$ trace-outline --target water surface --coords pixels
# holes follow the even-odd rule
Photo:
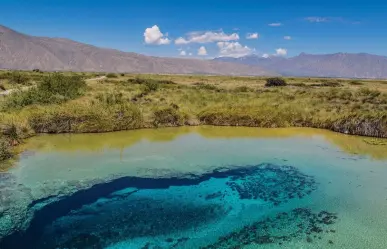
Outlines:
[[[0,248],[109,248],[113,249],[124,248],[338,248],[387,248],[387,150],[386,145],[374,145],[362,137],[349,136],[315,129],[272,129],[217,127],[184,127],[152,130],[142,130],[102,134],[44,135],[32,138],[21,148],[22,152],[15,164],[0,175]]]

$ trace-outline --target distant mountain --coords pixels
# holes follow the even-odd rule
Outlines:
[[[320,55],[316,55],[301,53],[300,55],[290,58],[286,58],[273,56],[265,58],[255,55],[251,55],[238,58],[222,57],[213,60],[217,61],[237,63],[254,66],[260,66],[287,76],[304,76],[327,77],[361,78],[387,78],[387,57],[363,53],[354,54],[348,53],[341,53]]]
[[[29,36],[15,31],[0,25],[0,69],[23,69],[27,70],[36,69],[40,69],[46,71],[86,71],[119,72],[144,73],[197,74],[232,75],[276,75],[257,66],[234,64],[209,60],[189,59],[169,58],[153,57],[110,49],[100,48],[70,40],[61,38],[53,38]]]

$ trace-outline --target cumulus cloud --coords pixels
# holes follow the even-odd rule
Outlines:
[[[287,40],[291,40],[293,38],[290,36],[284,36],[284,39]]]
[[[186,56],[187,55],[186,51],[182,50],[180,52],[180,56]]]
[[[239,42],[218,42],[217,45],[219,49],[219,55],[225,57],[241,57],[252,53],[254,50],[246,46],[241,45]]]
[[[249,33],[246,35],[246,39],[258,39],[259,38],[259,34],[257,33]]]
[[[325,17],[306,17],[305,20],[309,22],[317,23],[324,22],[328,22],[329,20],[329,18]]]
[[[287,49],[279,48],[277,49],[276,50],[276,54],[274,55],[279,56],[286,56],[287,54]]]
[[[192,53],[189,53],[189,56],[192,56]]]
[[[198,55],[201,56],[206,56],[207,55],[207,51],[205,47],[203,46],[201,46],[198,50]]]
[[[284,24],[277,22],[279,23],[272,23],[268,24],[269,26],[274,27],[278,27],[283,25]]]
[[[145,43],[148,44],[161,45],[165,45],[170,44],[171,41],[162,33],[157,25],[154,25],[154,26],[145,30],[144,35]]]
[[[270,55],[266,53],[261,56],[264,58],[269,58],[270,56]]]
[[[187,38],[185,38],[181,37],[175,40],[175,44],[178,45],[182,45],[192,43],[202,43],[200,44],[222,41],[232,41],[239,40],[240,37],[237,33],[227,34],[222,31],[218,32],[208,31],[204,32],[194,32],[188,33]]]

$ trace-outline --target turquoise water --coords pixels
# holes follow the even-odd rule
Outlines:
[[[15,165],[0,175],[0,248],[40,248],[107,248],[111,249],[128,248],[138,249],[184,248],[387,248],[387,156],[384,145],[374,146],[369,145],[359,138],[312,130],[293,129],[267,130],[252,128],[227,128],[207,127],[183,129],[175,128],[155,130],[133,131],[105,134],[39,136],[28,141]]]

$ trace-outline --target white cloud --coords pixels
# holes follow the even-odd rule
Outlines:
[[[284,36],[284,39],[287,40],[291,40],[293,38],[290,36]]]
[[[181,49],[180,56],[186,56],[187,55],[186,51],[182,50]]]
[[[175,40],[175,42],[176,45],[182,45],[187,44],[190,42],[186,40],[182,37],[181,37]]]
[[[237,33],[227,34],[222,31],[218,32],[208,31],[204,32],[193,32],[189,33],[187,38],[185,38],[181,37],[175,40],[175,44],[178,45],[182,45],[192,43],[202,43],[200,44],[222,41],[230,41],[239,40],[239,36]]]
[[[163,45],[170,44],[171,41],[162,33],[157,25],[154,25],[154,26],[145,30],[144,35],[145,43],[148,44]]]
[[[263,58],[269,58],[270,56],[270,55],[265,53],[265,54],[262,55]]]
[[[206,56],[207,55],[207,51],[205,47],[203,46],[201,46],[198,50],[198,55],[202,56]]]
[[[268,26],[274,27],[278,27],[284,25],[281,23],[271,23],[267,25],[270,25]]]
[[[324,22],[328,22],[329,20],[329,18],[325,17],[306,17],[305,20],[311,22],[317,23]]]
[[[279,56],[286,56],[287,54],[287,49],[279,48],[277,49],[276,50],[276,54],[274,55]]]
[[[246,39],[258,39],[259,38],[259,34],[257,33],[249,33],[246,35]]]
[[[189,53],[189,56],[192,56],[192,53]]]
[[[220,56],[229,57],[241,57],[252,53],[254,50],[246,46],[241,45],[239,42],[218,42],[217,45],[219,49],[219,54]]]

